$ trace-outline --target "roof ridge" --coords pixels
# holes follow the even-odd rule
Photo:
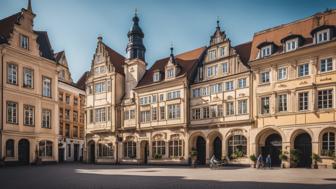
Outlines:
[[[15,16],[18,16],[22,14],[22,12],[18,12],[14,14],[6,17],[0,20],[0,22],[7,20]]]
[[[111,50],[120,56],[123,56],[121,57],[126,58],[124,56],[115,50],[113,49],[105,43],[103,42],[101,42],[104,46]]]
[[[275,26],[265,29],[258,31],[254,33],[254,36],[262,34],[267,32],[276,30],[283,27],[298,23],[303,22],[312,18],[316,16],[316,15],[325,14],[333,12],[336,12],[336,9],[328,9],[322,12],[318,12],[312,15],[299,19],[289,22]]]

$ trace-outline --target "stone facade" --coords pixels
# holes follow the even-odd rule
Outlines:
[[[1,70],[1,102],[0,148],[0,157],[4,159],[6,163],[15,163],[19,162],[24,164],[40,162],[56,162],[58,159],[58,118],[58,114],[57,93],[58,95],[57,82],[58,79],[56,65],[50,43],[46,32],[36,31],[33,30],[33,22],[35,15],[29,5],[27,8],[16,14],[3,19],[0,28],[1,37],[0,44]]]

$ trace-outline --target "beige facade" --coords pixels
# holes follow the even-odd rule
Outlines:
[[[58,76],[59,79],[58,84],[58,91],[59,113],[59,161],[80,161],[83,157],[84,138],[85,110],[85,91],[81,89],[72,81],[71,74],[69,70],[68,65],[64,51],[55,54],[55,58],[57,62]]]
[[[336,48],[334,28],[335,28],[336,11],[328,11],[323,13],[276,28],[269,29],[255,34],[254,38],[250,64],[253,72],[253,115],[256,121],[255,126],[256,128],[251,131],[251,151],[256,154],[272,151],[278,151],[274,155],[278,154],[280,149],[284,153],[288,153],[289,161],[282,162],[288,167],[291,166],[310,167],[312,163],[311,156],[312,153],[317,154],[322,158],[321,166],[330,166],[332,159],[330,155],[335,152],[335,144],[336,118],[335,104],[336,97],[335,93],[336,69]],[[293,162],[293,153],[289,152],[295,148],[300,154],[298,163]],[[271,47],[270,54],[261,51]]]
[[[5,158],[5,162],[35,163],[39,158],[43,161],[50,161],[54,162],[58,160],[58,139],[58,115],[58,111],[57,96],[58,92],[57,85],[57,75],[56,64],[52,56],[52,52],[46,32],[33,31],[33,20],[35,16],[29,5],[27,9],[22,9],[22,11],[16,14],[1,20],[1,28],[10,31],[7,36],[5,31],[0,32],[6,38],[2,38],[0,45],[1,69],[1,121],[0,130],[1,148],[0,157]]]

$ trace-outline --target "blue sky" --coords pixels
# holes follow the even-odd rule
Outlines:
[[[271,0],[193,0],[171,0],[167,1],[161,0],[36,0],[32,0],[33,10],[36,15],[34,26],[36,30],[47,30],[55,53],[65,49],[74,82],[88,69],[89,70],[96,46],[97,36],[101,34],[105,43],[120,53],[124,55],[127,42],[127,32],[131,26],[135,8],[137,8],[141,26],[145,34],[146,58],[150,67],[155,60],[168,56],[171,43],[173,43],[176,54],[202,46],[208,45],[210,36],[215,30],[217,17],[219,17],[221,26],[234,45],[246,42],[251,40],[255,32],[306,17],[329,8],[336,8],[336,0],[283,0],[279,1]],[[0,19],[17,12],[23,7],[27,7],[27,0],[0,0]]]

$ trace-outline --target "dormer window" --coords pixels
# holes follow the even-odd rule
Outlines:
[[[260,56],[261,58],[266,57],[271,55],[272,50],[272,46],[270,45],[263,47],[260,49]]]
[[[210,52],[209,50],[209,55],[208,60],[211,61],[216,59],[216,50],[211,50]]]
[[[29,38],[28,37],[24,35],[20,35],[20,47],[27,50],[29,49]]]
[[[174,78],[175,76],[175,69],[173,68],[169,68],[167,71],[167,78]]]
[[[293,39],[286,41],[286,52],[289,52],[294,50],[298,48],[298,38],[294,38],[296,39]]]
[[[153,75],[153,82],[157,82],[160,81],[160,72],[155,72]]]
[[[325,30],[320,31],[316,33],[316,43],[322,43],[330,40],[330,31],[329,29],[325,29]]]

